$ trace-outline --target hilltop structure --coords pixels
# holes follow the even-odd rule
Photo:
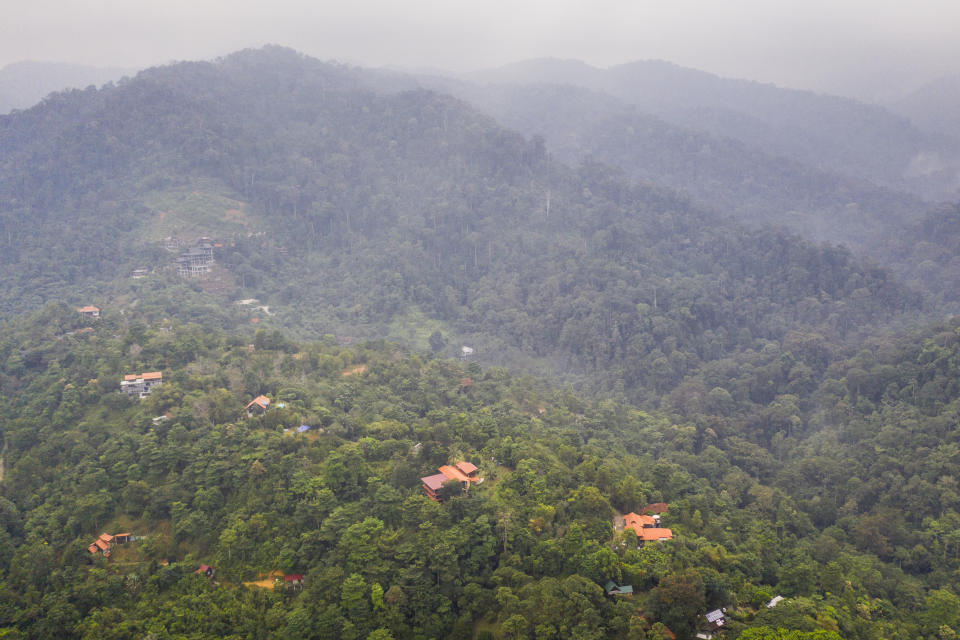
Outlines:
[[[271,403],[270,399],[264,395],[260,395],[255,398],[245,406],[246,412],[248,417],[253,417],[256,413],[261,415],[267,411]]]
[[[92,555],[101,554],[105,557],[109,557],[114,545],[118,544],[122,544],[129,541],[133,535],[128,531],[127,533],[119,533],[113,535],[105,533],[101,534],[92,544],[88,546],[88,550]]]
[[[135,395],[142,399],[150,395],[152,388],[162,385],[162,372],[149,372],[140,374],[129,374],[124,376],[120,386],[120,391],[131,396]]]
[[[639,543],[651,541],[660,541],[671,540],[673,536],[672,531],[668,528],[662,528],[660,525],[660,515],[653,516],[645,514],[637,514],[632,512],[623,516],[623,523],[624,529],[632,529],[636,534]],[[667,509],[664,504],[664,511]]]
[[[210,272],[214,263],[214,244],[210,238],[202,237],[197,240],[195,245],[186,249],[176,260],[178,273],[181,277],[186,278],[202,277]]]
[[[444,500],[443,489],[444,483],[453,480],[460,481],[462,487],[467,491],[472,483],[481,483],[483,479],[477,476],[477,467],[469,462],[461,461],[450,465],[443,465],[437,469],[441,473],[421,478],[424,491],[429,498],[438,502]]]

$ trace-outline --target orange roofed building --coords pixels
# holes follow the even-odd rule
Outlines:
[[[88,547],[88,551],[94,555],[100,553],[105,557],[109,557],[111,550],[115,544],[123,544],[131,539],[131,533],[120,533],[114,535],[103,533]]]
[[[78,308],[77,311],[82,316],[90,318],[99,319],[100,315],[100,309],[95,306],[88,305],[83,307]]]
[[[271,402],[270,399],[263,395],[259,395],[246,405],[246,410],[248,417],[252,417],[255,411],[262,413],[266,411],[269,407]]]
[[[465,489],[469,488],[470,484],[482,482],[483,479],[477,476],[477,467],[470,462],[463,461],[448,465],[443,465],[437,469],[441,473],[421,478],[422,483],[425,494],[431,499],[437,501],[443,501],[442,489],[444,483],[453,480],[458,480]]]
[[[634,513],[629,513],[624,516],[624,528],[633,530],[637,536],[638,542],[658,541],[669,540],[673,537],[672,531],[668,528],[661,528],[659,516],[642,515]]]
[[[120,391],[129,395],[136,395],[141,399],[150,395],[152,388],[162,384],[162,372],[148,372],[140,374],[128,374],[122,378]]]

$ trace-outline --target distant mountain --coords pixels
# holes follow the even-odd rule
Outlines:
[[[0,69],[0,114],[9,112],[14,109],[25,109],[35,104],[52,92],[75,88],[84,88],[91,85],[98,86],[134,74],[135,70],[124,68],[105,68],[67,63],[24,61],[10,64]]]
[[[420,89],[382,95],[363,89],[363,74],[352,68],[326,64],[280,48],[236,53],[214,63],[186,63],[144,71],[135,78],[104,89],[56,94],[31,110],[0,117],[0,294],[7,314],[67,295],[74,299],[111,289],[133,298],[176,283],[171,256],[158,241],[163,233],[209,235],[223,239],[216,261],[225,272],[218,304],[234,298],[257,298],[272,308],[273,320],[312,336],[349,330],[351,335],[384,335],[420,312],[418,323],[470,341],[493,360],[541,359],[558,371],[601,372],[598,383],[662,393],[703,363],[781,336],[801,317],[803,326],[838,340],[918,306],[919,299],[885,271],[862,264],[844,248],[815,246],[783,233],[750,230],[663,187],[631,184],[596,161],[571,169],[550,159],[542,140],[528,140],[454,98]],[[120,284],[133,267],[153,268],[157,276],[147,283]],[[170,304],[169,314],[188,313],[181,305]]]
[[[952,141],[926,135],[903,118],[880,107],[848,99],[783,88],[750,81],[728,79],[661,61],[642,61],[600,70],[580,62],[547,59],[530,61],[468,75],[468,79],[481,82],[567,83],[605,92],[664,120],[737,140],[772,155],[785,156],[809,166],[867,180],[892,189],[907,190],[932,200],[952,199],[960,193],[960,146]]]
[[[891,103],[890,109],[908,118],[919,128],[931,134],[946,135],[960,141],[960,73],[942,77],[927,84],[903,98]]]
[[[930,212],[921,220],[903,229],[888,232],[880,246],[888,256],[888,263],[915,288],[929,292],[943,310],[952,313],[960,313],[960,204],[942,205]]]
[[[418,80],[421,84],[456,95],[510,127],[530,136],[542,135],[555,158],[575,166],[589,157],[620,168],[633,180],[665,185],[686,193],[700,205],[726,212],[751,225],[771,224],[784,226],[817,241],[840,242],[862,250],[873,250],[877,234],[919,216],[927,207],[918,197],[876,186],[865,180],[815,168],[792,159],[763,152],[736,139],[665,121],[606,93],[565,84],[483,84],[422,75]],[[408,79],[379,76],[372,82],[378,86],[399,88]]]

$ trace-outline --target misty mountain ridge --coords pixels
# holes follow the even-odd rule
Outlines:
[[[51,93],[73,88],[84,88],[91,85],[98,86],[134,74],[137,70],[127,68],[99,67],[59,62],[23,61],[9,64],[0,69],[0,114],[7,113],[14,109],[25,109],[35,104]]]
[[[871,252],[876,246],[878,232],[919,217],[928,207],[919,197],[879,187],[867,181],[811,167],[788,157],[770,155],[735,139],[672,123],[601,91],[565,84],[482,84],[434,76],[416,76],[417,84],[457,96],[504,124],[529,136],[542,135],[554,157],[572,166],[591,158],[621,169],[629,179],[668,186],[687,194],[701,206],[723,211],[750,225],[779,224],[816,241],[840,242],[858,250]],[[400,90],[412,87],[411,76],[374,73],[371,86]]]
[[[469,336],[508,362],[519,355],[550,360],[566,371],[605,371],[601,384],[616,378],[662,392],[728,349],[753,348],[756,340],[783,337],[786,312],[836,340],[918,309],[919,295],[902,287],[891,274],[858,260],[843,248],[816,246],[780,232],[752,231],[716,213],[700,209],[670,189],[626,182],[607,166],[594,162],[572,169],[550,159],[542,141],[526,139],[452,97],[420,89],[383,95],[362,89],[363,75],[350,67],[322,63],[281,48],[239,52],[213,63],[184,63],[153,69],[105,89],[61,93],[30,110],[0,118],[0,239],[5,249],[0,271],[6,309],[31,309],[51,296],[112,289],[131,297],[145,285],[125,279],[132,268],[147,268],[172,287],[171,257],[157,242],[158,221],[186,219],[188,207],[208,207],[211,227],[191,230],[231,241],[222,250],[223,285],[214,299],[257,298],[269,303],[280,322],[312,336],[342,329],[375,336],[417,308],[453,335]],[[649,326],[675,326],[672,342],[663,331],[651,338]],[[664,364],[677,347],[698,354]],[[226,224],[243,219],[249,228]]]
[[[45,638],[172,636],[413,640],[421,637],[695,639],[710,609],[729,615],[722,634],[757,640],[857,640],[950,637],[960,624],[958,545],[960,454],[960,318],[926,324],[956,303],[950,287],[959,278],[960,212],[752,146],[742,140],[675,123],[602,90],[545,83],[505,86],[421,78],[328,63],[274,45],[217,59],[156,67],[105,87],[57,92],[31,108],[0,117],[0,383],[4,468],[0,499],[0,635]],[[836,243],[815,243],[770,224],[823,225],[846,213],[835,229],[887,238],[883,253],[910,281]],[[650,507],[669,525],[646,544],[620,523]],[[182,278],[175,263],[200,235],[210,271]],[[469,460],[477,479],[430,489],[430,474]],[[157,371],[161,385],[120,394],[125,375]]]
[[[945,135],[960,141],[960,74],[943,76],[927,83],[910,94],[890,103],[888,108],[909,118],[922,130],[930,134]]]
[[[960,148],[953,140],[926,135],[901,116],[891,113],[882,107],[843,98],[750,81],[729,79],[662,61],[642,61],[600,69],[581,62],[541,58],[462,76],[476,82],[527,84],[541,82],[579,85],[615,96],[669,122],[731,138],[775,156],[785,156],[817,168],[867,180],[892,189],[909,191],[931,200],[956,199],[960,193]]]

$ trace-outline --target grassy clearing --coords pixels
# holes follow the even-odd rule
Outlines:
[[[212,237],[225,238],[235,234],[245,234],[259,230],[259,221],[252,216],[246,203],[222,195],[226,189],[213,181],[199,181],[187,187],[148,193],[142,203],[152,211],[147,230],[147,240],[158,241],[170,236],[192,240],[199,236],[208,235]]]
[[[447,341],[448,345],[455,340],[454,330],[447,324],[442,321],[427,315],[417,306],[411,306],[402,314],[395,315],[387,328],[388,334],[387,339],[399,342],[406,345],[415,350],[430,350],[429,337],[434,331],[439,331]]]

